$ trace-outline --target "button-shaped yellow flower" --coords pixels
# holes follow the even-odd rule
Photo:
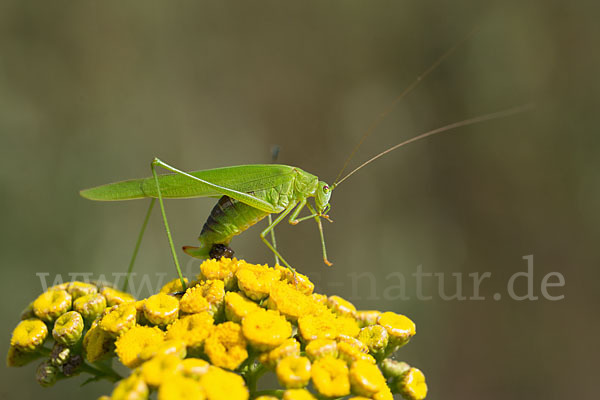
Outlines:
[[[312,366],[312,381],[317,391],[321,394],[328,397],[340,397],[348,395],[350,392],[349,371],[345,362],[327,355],[315,361]]]
[[[180,278],[175,278],[167,283],[160,289],[159,293],[163,293],[168,294],[176,293],[182,291],[183,289]],[[183,278],[187,286],[189,282],[187,278]]]
[[[424,374],[418,368],[410,368],[397,382],[397,389],[406,400],[421,400],[425,398],[428,390]]]
[[[141,376],[147,384],[151,387],[157,388],[163,383],[174,378],[177,374],[183,370],[183,366],[180,358],[174,355],[160,355],[142,364],[140,371]]]
[[[370,397],[384,389],[386,385],[386,380],[382,373],[376,365],[367,361],[362,360],[358,360],[351,365],[350,372],[350,381],[353,393],[368,397]]]
[[[339,358],[347,362],[349,365],[357,361],[361,360],[366,361],[373,364],[376,362],[374,357],[361,351],[358,347],[347,342],[338,342],[337,346],[338,350]]]
[[[77,281],[73,281],[68,284],[66,288],[67,292],[72,296],[73,300],[86,295],[95,294],[98,292],[98,287],[90,283],[81,282]]]
[[[184,341],[189,348],[196,349],[200,349],[206,339],[209,335],[213,328],[213,317],[207,312],[201,312],[203,313],[194,314],[187,316],[176,321],[167,328],[166,339],[179,339]]]
[[[357,310],[353,304],[339,296],[329,296],[327,304],[332,310],[335,314],[342,316],[347,316],[355,318]]]
[[[33,310],[36,316],[46,322],[52,322],[61,315],[71,309],[72,303],[72,296],[64,290],[48,290],[39,296],[33,303]]]
[[[78,297],[73,303],[73,309],[81,314],[84,319],[85,323],[90,323],[96,319],[106,309],[107,305],[106,298],[100,294],[97,293],[93,294],[89,294]]]
[[[269,368],[275,368],[278,362],[284,358],[290,356],[299,356],[301,348],[300,349],[300,344],[295,338],[290,338],[285,340],[282,344],[270,351],[263,353],[259,356],[259,360],[261,363]]]
[[[388,332],[390,339],[390,345],[397,346],[401,346],[407,343],[416,332],[416,327],[413,321],[403,315],[392,312],[385,312],[378,318],[378,324],[384,327]]]
[[[264,351],[272,349],[281,344],[292,335],[292,326],[287,320],[276,311],[259,309],[245,317],[242,322],[243,333],[246,338],[254,347],[260,351]]]
[[[72,346],[78,342],[81,339],[84,327],[83,317],[77,311],[71,311],[62,315],[55,321],[52,335],[56,342],[68,346]]]
[[[283,396],[283,400],[316,400],[316,399],[308,390],[304,389],[289,389],[284,392]]]
[[[210,259],[205,260],[200,266],[201,274],[200,272],[199,278],[205,280],[219,280],[223,281],[225,289],[232,290],[235,286],[236,281],[235,278],[235,274],[241,264],[245,264],[245,262],[241,262],[234,258],[232,260],[223,256],[220,260]]]
[[[148,387],[143,379],[137,374],[133,374],[127,378],[120,381],[115,388],[111,396],[111,400],[144,400],[148,398],[149,392]]]
[[[200,382],[205,392],[207,400],[221,400],[225,399],[230,400],[247,400],[249,396],[248,390],[242,377],[234,373],[225,371],[216,367],[211,367],[208,372],[201,377]]]
[[[177,319],[179,312],[179,301],[173,296],[164,293],[160,293],[149,297],[144,303],[143,311],[146,318],[151,324],[165,326],[172,323]]]
[[[123,364],[130,368],[134,368],[141,364],[143,360],[140,355],[145,348],[157,345],[163,342],[165,333],[156,327],[135,326],[120,336],[115,342],[116,348],[116,353]]]
[[[292,285],[299,291],[306,295],[311,295],[314,290],[314,285],[307,276],[297,272],[295,273],[288,268],[280,265],[276,265],[274,269],[280,272],[281,278],[285,280],[288,284]]]
[[[12,335],[10,345],[21,350],[19,351],[28,352],[34,351],[42,346],[48,335],[48,329],[45,323],[36,318],[22,320],[14,330]]]
[[[398,361],[388,358],[381,362],[381,367],[382,371],[387,378],[398,378],[404,375],[410,368],[410,367],[407,363]]]
[[[356,316],[357,321],[358,321],[361,328],[364,327],[377,324],[377,322],[382,312],[375,310],[360,310],[362,311],[357,311]]]
[[[210,365],[207,361],[197,358],[187,358],[182,361],[182,374],[187,377],[191,378],[198,379],[203,375],[209,371]]]
[[[338,322],[334,314],[330,312],[324,312],[317,315],[311,314],[302,316],[298,320],[298,327],[302,338],[306,341],[310,341],[318,339],[334,339],[339,335],[338,326]]]
[[[166,355],[171,355],[175,356],[180,359],[186,358],[187,352],[186,345],[184,341],[179,339],[173,339],[171,340],[166,340],[155,345],[145,348],[139,355],[140,359],[145,360],[149,360],[155,357]]]
[[[317,308],[322,308],[322,306],[314,302],[311,297],[294,288],[293,286],[284,282],[275,282],[271,287],[269,299],[267,301],[268,308],[278,311],[292,322],[296,322],[300,316],[314,313]]]
[[[370,353],[369,352],[369,349],[367,345],[357,338],[341,334],[336,338],[337,342],[344,342],[349,344],[355,347],[360,351],[366,354]]]
[[[241,326],[233,322],[226,322],[215,326],[209,336],[205,341],[204,350],[213,365],[231,370],[236,369],[241,363],[247,359],[248,355],[246,347],[246,340],[243,335]]]
[[[93,325],[86,333],[84,337],[83,344],[84,352],[88,361],[93,363],[103,358],[109,354],[114,350],[114,339],[112,335],[100,328],[100,325]]]
[[[337,343],[336,341],[329,339],[318,339],[311,341],[306,345],[305,350],[306,354],[313,362],[318,359],[327,356],[331,356],[335,358],[338,356]]]
[[[125,303],[120,305],[114,306],[102,317],[98,325],[105,331],[116,337],[125,332],[136,324],[136,319],[137,311],[135,305],[132,303]]]
[[[386,348],[388,344],[388,334],[386,329],[380,325],[371,325],[363,328],[361,330],[358,337],[359,340],[366,345],[371,353],[377,356],[382,355]]]
[[[240,266],[236,272],[236,276],[240,290],[249,298],[256,301],[262,300],[268,296],[272,285],[280,279],[280,272],[266,266],[247,264],[245,263]]]
[[[136,301],[135,297],[129,294],[110,287],[102,287],[101,294],[105,297],[107,301],[107,305],[110,307],[117,305],[128,303]]]
[[[158,400],[180,400],[184,399],[189,400],[204,400],[206,397],[203,389],[199,382],[193,379],[181,376],[175,376],[170,379],[163,382],[158,391]]]
[[[225,303],[225,315],[227,320],[235,322],[240,323],[245,316],[254,311],[260,309],[257,303],[247,298],[243,293],[237,292],[227,292],[224,299]]]
[[[186,290],[185,294],[181,297],[180,302],[180,308],[183,313],[191,314],[203,312],[208,312],[210,308],[209,302],[203,295],[200,285],[196,285],[195,287],[191,287]]]
[[[305,387],[308,383],[311,377],[311,364],[308,358],[301,356],[289,356],[284,358],[277,364],[276,371],[277,378],[282,386],[289,389],[296,389]]]

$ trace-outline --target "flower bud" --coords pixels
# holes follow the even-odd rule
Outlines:
[[[83,358],[80,354],[75,354],[69,358],[66,363],[62,366],[62,370],[63,374],[67,377],[73,376],[79,373],[79,369],[83,362]]]
[[[56,342],[53,347],[51,352],[49,361],[55,366],[59,367],[66,363],[72,354],[71,348],[63,344]]]
[[[399,393],[401,393],[404,398],[408,400],[421,400],[425,398],[428,390],[424,375],[418,368],[411,368],[396,380],[396,388]]]
[[[357,338],[368,347],[370,353],[372,353],[375,357],[379,357],[383,356],[388,345],[389,337],[386,329],[379,325],[372,325],[362,328]]]
[[[389,345],[395,348],[405,345],[416,332],[415,323],[407,317],[393,312],[386,312],[381,314],[377,323],[386,329],[390,338]]]
[[[308,358],[300,356],[289,356],[284,358],[277,364],[276,371],[277,378],[282,386],[289,389],[296,389],[305,387],[308,383],[311,377],[311,364]]]
[[[25,352],[29,352],[34,351],[41,347],[48,335],[48,328],[42,321],[36,318],[32,318],[20,322],[14,330],[11,339],[11,346],[15,347]]]
[[[163,293],[159,293],[148,298],[144,303],[143,309],[145,317],[151,324],[165,326],[173,322],[177,319],[179,312],[179,301],[174,297]]]
[[[57,367],[52,365],[50,362],[46,361],[39,365],[36,371],[36,381],[43,387],[49,387],[53,385],[57,380],[61,371]]]
[[[71,309],[72,301],[71,295],[64,290],[48,290],[39,296],[33,303],[33,310],[36,316],[46,322],[52,322],[64,313]]]
[[[107,305],[106,298],[100,294],[96,293],[94,294],[90,294],[79,297],[73,302],[73,309],[78,312],[82,315],[86,323],[90,323],[96,319],[106,309]]]
[[[77,311],[70,311],[59,317],[55,322],[52,334],[56,342],[63,344],[66,346],[72,346],[78,342],[81,338],[84,327],[83,317]]]
[[[394,360],[387,358],[381,364],[381,368],[383,373],[386,378],[397,378],[405,374],[410,368],[410,367],[407,363]]]
[[[94,294],[98,292],[98,288],[94,285],[90,283],[86,283],[77,281],[73,281],[68,284],[66,289],[68,293],[72,296],[73,300],[86,295]]]

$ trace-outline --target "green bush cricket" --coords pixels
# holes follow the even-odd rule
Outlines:
[[[392,102],[390,106],[374,122],[346,161],[334,184],[329,185],[314,175],[292,166],[273,164],[262,164],[244,165],[189,172],[184,172],[156,158],[151,163],[152,177],[122,181],[83,190],[79,194],[88,199],[102,201],[115,201],[152,198],[131,260],[127,277],[131,272],[148,220],[156,199],[158,200],[173,259],[184,290],[186,286],[180,268],[168,223],[163,202],[163,198],[184,198],[207,197],[220,198],[210,214],[199,236],[200,247],[185,246],[183,251],[196,258],[215,258],[234,255],[229,246],[231,239],[266,217],[269,217],[269,225],[260,234],[261,240],[286,267],[296,272],[277,250],[274,237],[274,228],[289,215],[289,223],[293,225],[309,219],[315,219],[319,230],[324,264],[333,265],[328,261],[321,219],[329,219],[327,213],[331,207],[329,203],[332,191],[347,178],[368,164],[384,155],[405,145],[439,133],[524,111],[524,107],[513,108],[464,120],[429,131],[395,145],[369,159],[340,179],[344,170],[360,145],[398,101],[406,95],[456,49],[459,42],[437,60]],[[172,173],[165,175],[157,175],[157,166]],[[311,214],[298,217],[305,206]],[[271,232],[272,244],[266,237]],[[272,222],[271,214],[279,214]],[[314,197],[314,206],[307,201]]]

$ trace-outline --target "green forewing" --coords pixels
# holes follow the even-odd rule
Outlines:
[[[220,168],[190,172],[189,174],[217,185],[245,193],[272,188],[291,178],[295,171],[305,173],[297,168],[285,165],[263,164],[253,164]],[[102,201],[114,201],[136,199],[158,196],[153,176],[148,178],[129,180],[104,185],[80,191],[80,195],[88,199]],[[169,198],[216,197],[221,197],[221,193],[205,184],[177,174],[159,175],[159,181],[162,197]]]

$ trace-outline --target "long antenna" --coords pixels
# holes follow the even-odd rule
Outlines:
[[[407,144],[444,132],[454,129],[479,123],[490,120],[504,117],[515,114],[520,113],[532,108],[531,104],[516,107],[505,110],[487,114],[475,117],[458,122],[453,123],[424,133],[402,142],[372,157],[353,170],[340,180],[335,183],[332,187],[336,187],[360,169],[381,157]]]
[[[337,182],[358,150],[366,139],[366,138],[370,136],[388,114],[393,110],[397,103],[407,95],[415,88],[447,58],[453,54],[457,49],[461,45],[472,37],[480,28],[475,28],[461,40],[455,44],[443,54],[426,70],[413,81],[409,86],[404,89],[399,96],[395,98],[385,110],[377,116],[345,161],[340,171],[336,177],[335,182]]]

